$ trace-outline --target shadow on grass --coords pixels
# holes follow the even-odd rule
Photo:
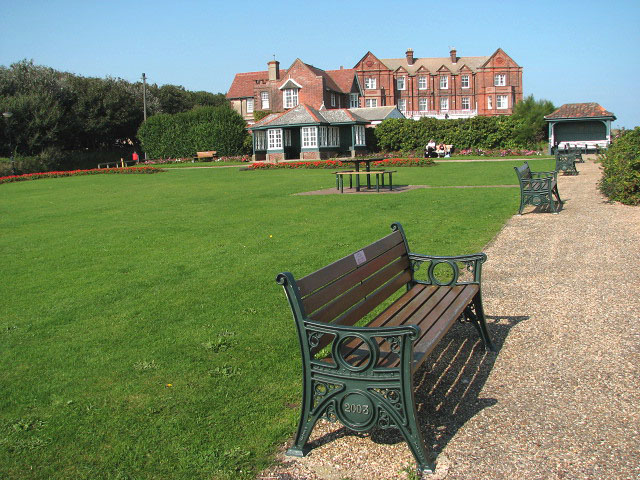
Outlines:
[[[530,316],[487,316],[488,329],[496,352],[486,351],[473,326],[457,323],[447,334],[433,351],[430,357],[414,375],[415,397],[418,413],[418,419],[427,448],[436,458],[460,428],[470,419],[485,408],[495,405],[498,401],[493,398],[482,398],[480,394],[492,370],[498,355],[511,329],[522,321],[527,320]],[[394,444],[405,441],[399,431],[394,429],[385,430],[375,429],[369,433],[353,432],[345,426],[310,442],[313,449],[345,436],[370,437],[375,443]]]

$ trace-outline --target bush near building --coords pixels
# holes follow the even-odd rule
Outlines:
[[[610,199],[629,205],[640,205],[640,126],[624,133],[614,141],[606,152],[601,158],[603,169],[603,176],[599,185],[602,192]]]
[[[137,136],[146,152],[150,158],[176,158],[193,157],[197,151],[206,151],[215,150],[220,156],[229,156],[240,155],[245,152],[247,139],[246,125],[242,117],[225,105],[217,107],[207,107],[197,108],[191,111],[177,114],[161,114],[152,116],[139,128]]]

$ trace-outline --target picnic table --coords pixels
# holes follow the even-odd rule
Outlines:
[[[371,169],[371,164],[372,162],[384,160],[384,157],[377,157],[373,158],[359,158],[341,159],[342,163],[355,163],[355,171],[358,172],[360,171],[360,164],[363,163],[365,164],[365,171],[370,173]],[[359,175],[356,175],[356,191],[360,191]],[[367,177],[367,188],[371,190],[371,182],[370,175],[366,175]]]

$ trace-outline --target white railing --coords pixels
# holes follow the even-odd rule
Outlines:
[[[417,120],[423,117],[427,117],[441,119],[452,119],[469,118],[477,116],[477,109],[467,109],[465,110],[459,110],[437,111],[408,111],[402,112],[406,118]]]

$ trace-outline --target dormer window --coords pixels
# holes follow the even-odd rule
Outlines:
[[[283,89],[283,102],[284,108],[292,108],[298,105],[298,89],[294,88]]]

